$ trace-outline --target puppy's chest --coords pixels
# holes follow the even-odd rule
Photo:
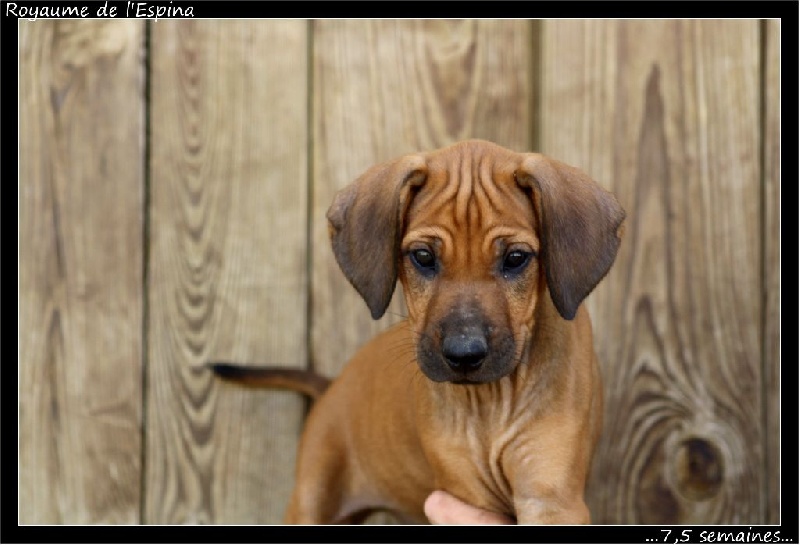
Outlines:
[[[426,449],[436,480],[436,487],[448,491],[470,504],[497,512],[513,515],[513,484],[509,480],[507,474],[507,466],[509,459],[509,449],[519,448],[522,436],[517,426],[510,426],[499,423],[495,425],[480,421],[467,419],[457,423],[451,422],[449,427],[439,429],[434,446]]]

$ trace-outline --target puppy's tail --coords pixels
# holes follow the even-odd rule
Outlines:
[[[217,377],[230,382],[254,388],[275,388],[286,389],[299,392],[315,400],[328,388],[331,380],[317,373],[308,370],[277,367],[266,367],[242,366],[225,363],[211,363],[207,365]]]

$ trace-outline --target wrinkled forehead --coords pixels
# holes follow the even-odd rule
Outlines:
[[[477,147],[445,151],[428,157],[428,176],[412,200],[406,216],[406,233],[426,227],[437,227],[452,230],[465,236],[475,236],[497,228],[535,233],[537,224],[531,193],[516,182],[514,172],[519,165],[519,155],[502,148],[487,148]]]

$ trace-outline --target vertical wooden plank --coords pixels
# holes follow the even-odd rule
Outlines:
[[[765,247],[763,272],[765,280],[764,370],[766,413],[766,434],[767,504],[766,523],[775,524],[780,522],[780,317],[780,152],[780,42],[781,20],[765,21],[766,43],[763,90],[764,96],[764,184],[765,220],[764,243]]]
[[[312,351],[314,368],[334,377],[359,346],[387,326],[399,321],[406,314],[400,286],[384,318],[373,322],[366,306],[343,276],[330,250],[325,213],[335,193],[372,165],[410,152],[436,148],[467,138],[483,138],[523,151],[529,148],[531,88],[530,81],[530,23],[525,21],[325,21],[314,22],[314,152],[312,222],[313,263],[312,268]]]
[[[374,323],[366,306],[340,272],[330,249],[325,214],[334,194],[372,165],[410,152],[437,148],[465,138],[484,138],[522,151],[529,147],[530,95],[530,23],[523,21],[323,21],[314,23],[314,189],[312,213],[313,268],[312,327],[313,365],[322,372],[334,377],[358,346],[406,314],[399,287],[385,317]]]
[[[290,392],[259,392],[219,383],[201,366],[210,360],[297,366],[307,365],[306,335],[307,63],[307,23],[303,21],[160,21],[152,26],[152,198],[149,310],[149,375],[145,522],[150,523],[279,523],[292,482],[294,453],[303,410],[303,398]]]
[[[589,500],[596,523],[761,523],[764,497],[761,350],[759,104],[759,37],[757,20],[702,21],[546,21],[544,30],[542,120],[543,151],[584,169],[617,194],[628,214],[627,230],[617,263],[589,301],[599,354],[605,366],[606,422],[589,489]]]
[[[132,21],[20,21],[19,338],[19,521],[24,524],[138,523],[141,439],[143,122],[144,118],[142,48],[143,23]]]

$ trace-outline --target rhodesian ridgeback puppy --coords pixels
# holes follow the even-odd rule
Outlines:
[[[374,508],[393,511],[409,522],[426,522],[422,504],[434,489],[444,490],[472,505],[514,517],[518,523],[588,523],[591,518],[583,497],[585,484],[602,417],[601,377],[593,345],[590,317],[581,303],[610,269],[618,248],[625,214],[615,198],[582,171],[540,154],[514,152],[486,141],[472,140],[427,153],[410,154],[374,167],[338,193],[327,215],[334,254],[345,276],[364,299],[375,320],[383,315],[400,280],[409,316],[362,347],[332,383],[311,372],[214,365],[218,375],[250,385],[293,387],[315,397],[299,446],[295,487],[284,521],[288,523],[354,523]]]

